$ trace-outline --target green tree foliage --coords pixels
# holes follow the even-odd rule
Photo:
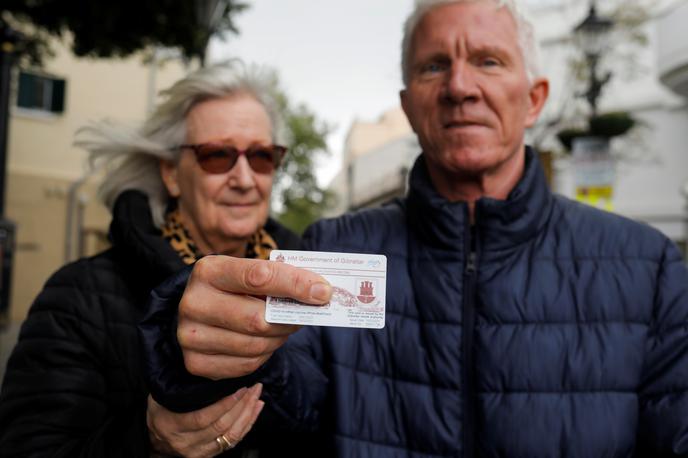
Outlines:
[[[289,151],[274,185],[273,193],[275,197],[276,217],[283,224],[300,234],[307,226],[322,216],[324,210],[335,203],[335,196],[331,191],[321,188],[317,181],[315,168],[317,161],[329,157],[330,153],[327,148],[326,139],[331,129],[329,125],[318,118],[309,108],[302,104],[293,105],[279,87],[275,77],[275,85],[280,107],[285,123]]]
[[[199,58],[203,64],[210,36],[227,32],[237,32],[232,16],[248,7],[238,0],[128,0],[106,1],[80,0],[67,1],[55,0],[3,0],[0,9],[4,21],[14,28],[18,28],[28,37],[23,48],[34,63],[39,63],[44,55],[50,54],[46,44],[49,36],[65,37],[70,36],[74,54],[78,56],[101,57],[123,57],[150,46],[159,46],[179,48],[187,58]]]

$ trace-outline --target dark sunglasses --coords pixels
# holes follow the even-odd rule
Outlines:
[[[251,169],[257,173],[266,174],[274,172],[279,166],[283,158],[287,151],[287,148],[278,145],[258,146],[252,146],[245,150],[240,150],[233,146],[219,142],[210,142],[199,144],[184,144],[177,147],[179,149],[188,148],[194,151],[198,163],[202,170],[208,173],[215,174],[225,173],[231,170],[235,165],[241,155],[245,156]]]

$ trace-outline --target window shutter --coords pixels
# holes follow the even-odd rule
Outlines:
[[[62,113],[64,110],[65,102],[66,84],[66,80],[52,79],[52,98],[50,110],[54,113]]]
[[[19,78],[17,106],[25,108],[35,108],[36,92],[35,90],[37,82],[37,76],[28,73],[20,72]]]

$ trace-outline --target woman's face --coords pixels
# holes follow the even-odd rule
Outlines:
[[[202,253],[220,253],[243,257],[247,239],[265,224],[268,215],[270,196],[274,173],[256,173],[249,165],[246,156],[240,155],[236,163],[229,171],[222,173],[208,173],[201,168],[192,149],[183,147],[178,163],[161,161],[161,174],[170,196],[178,198],[178,206],[182,221]],[[186,120],[187,132],[185,144],[202,144],[210,142],[220,142],[244,151],[251,147],[271,145],[271,123],[265,108],[249,94],[236,94],[225,98],[209,100],[198,104],[189,112]]]

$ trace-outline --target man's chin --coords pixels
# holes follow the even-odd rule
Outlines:
[[[493,151],[467,146],[469,147],[452,148],[445,151],[438,160],[433,161],[437,167],[457,173],[471,175],[485,172],[496,166],[499,162],[499,156]]]

